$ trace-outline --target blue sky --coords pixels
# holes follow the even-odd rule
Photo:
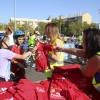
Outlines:
[[[80,12],[83,13],[88,12],[92,17],[92,21],[95,22],[99,22],[100,16],[98,9],[100,9],[100,0],[16,0],[16,17],[19,18],[26,18],[39,19],[43,19],[43,20],[48,18],[49,14],[51,17],[52,18],[59,17],[61,15],[66,16],[70,15],[74,15]],[[14,0],[0,0],[0,23],[8,23],[10,18],[13,17],[14,17]]]

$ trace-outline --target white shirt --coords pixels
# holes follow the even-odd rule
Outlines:
[[[10,45],[14,45],[15,44],[14,41],[13,37],[13,33],[9,35],[8,36],[10,40]]]

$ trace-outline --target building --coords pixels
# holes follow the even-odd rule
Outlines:
[[[70,15],[66,17],[64,16],[60,16],[61,19],[66,19],[66,21],[70,23],[71,22],[82,22],[86,21],[88,24],[92,23],[92,16],[87,12],[83,14],[82,13],[78,13],[75,15]]]
[[[51,19],[47,20],[34,19],[22,18],[17,18],[13,19],[15,18],[10,18],[10,22],[14,22],[15,19],[17,21],[15,22],[21,25],[23,24],[27,24],[31,26],[32,26],[33,29],[35,29],[38,25],[39,22],[43,22],[46,23],[51,22]]]

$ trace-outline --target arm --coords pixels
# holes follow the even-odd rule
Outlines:
[[[85,53],[83,49],[72,48],[68,48],[56,47],[55,50],[58,51],[64,52],[70,54],[80,57],[84,58],[84,55]]]
[[[100,70],[100,56],[96,55],[91,58],[89,60],[87,64],[84,68],[83,70],[82,68],[82,72],[85,77],[91,77],[97,72]]]
[[[31,50],[30,52],[29,50],[28,52],[22,55],[18,54],[16,54],[14,58],[19,59],[24,59],[28,57],[28,56],[32,54]]]
[[[22,54],[24,55],[16,54],[14,58],[19,59],[25,59],[26,58],[37,50],[37,46],[36,46],[32,49],[34,50],[28,51],[29,52]]]
[[[6,30],[6,32],[12,34],[13,32],[13,31],[9,25]]]

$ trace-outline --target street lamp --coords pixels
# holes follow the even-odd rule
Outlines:
[[[38,33],[39,31],[39,18],[38,20]]]
[[[16,0],[14,0],[14,31],[16,31]]]
[[[100,16],[99,17],[99,20],[98,29],[100,29]],[[100,10],[99,8],[98,11],[99,9],[99,16],[100,15]]]
[[[60,28],[60,35],[61,33],[61,16],[59,16]]]

